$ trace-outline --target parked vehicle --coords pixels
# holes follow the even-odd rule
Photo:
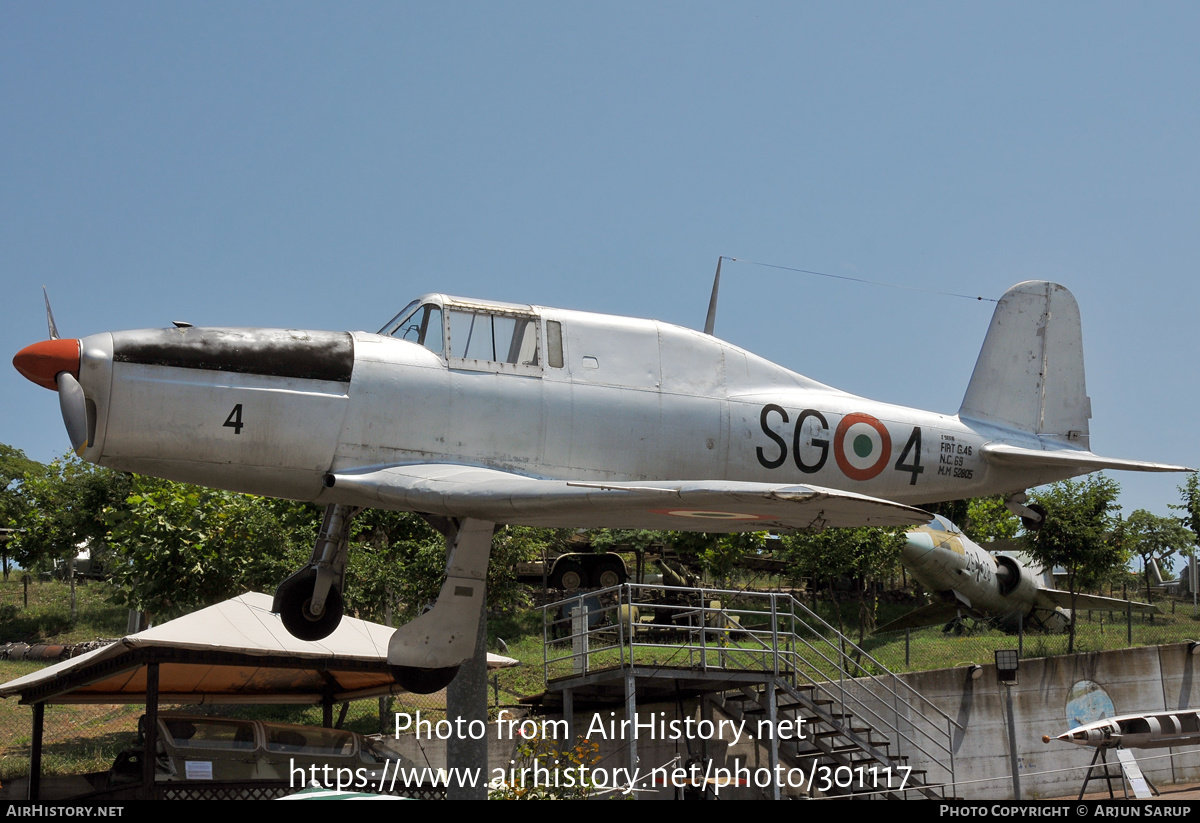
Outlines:
[[[629,574],[623,558],[615,553],[570,552],[545,561],[533,561],[517,564],[517,576],[519,581],[540,584],[545,574],[549,587],[569,592],[584,588],[606,587],[617,586],[629,580]]]
[[[286,780],[303,787],[315,779],[333,780],[335,772],[326,773],[324,769],[349,769],[355,776],[355,783],[381,779],[386,764],[389,776],[398,767],[407,768],[413,765],[409,759],[389,747],[383,735],[367,736],[344,730],[243,719],[168,713],[158,715],[155,782],[182,780],[246,781],[261,780]],[[109,774],[108,785],[112,787],[141,781],[142,748],[120,752]],[[144,741],[145,716],[139,722],[139,744]]]

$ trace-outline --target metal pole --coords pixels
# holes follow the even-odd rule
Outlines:
[[[487,720],[486,615],[485,600],[481,598],[474,655],[460,667],[459,671],[447,688],[447,715],[463,719],[467,723],[480,719],[486,728]],[[487,773],[487,739],[476,740],[469,736],[452,735],[447,741],[446,749],[447,765],[450,769],[477,769],[479,774]],[[447,786],[446,797],[450,799],[487,799],[487,785],[480,780],[478,785],[472,786],[463,784]]]
[[[771,736],[768,749],[769,765],[770,771],[773,777],[771,781],[771,800],[780,800],[780,781],[774,777],[779,775],[778,709],[777,702],[778,689],[774,676],[767,681],[770,692],[768,699],[768,721]]]
[[[1005,683],[1010,757],[1010,766],[1012,774],[1013,792],[1013,801],[1021,801],[1021,793],[1016,744],[1015,723],[1011,685]]]
[[[30,773],[27,788],[27,800],[32,801],[40,801],[40,785],[45,703],[39,702],[33,705]]]
[[[630,723],[630,732],[627,737],[629,747],[628,758],[628,774],[634,774],[638,764],[636,726],[637,720],[636,681],[631,669],[625,675],[625,700],[626,718]],[[630,796],[637,800],[637,792],[633,791]]]
[[[773,673],[775,677],[779,677],[779,615],[775,608],[775,595],[770,595],[770,654],[772,654],[773,666]]]
[[[159,685],[159,662],[147,663],[146,680],[145,746],[143,751],[142,776],[143,782],[141,794],[142,799],[153,799],[155,788],[155,771],[157,752]]]
[[[1193,618],[1197,617],[1197,588],[1200,587],[1200,581],[1198,581],[1198,572],[1194,550],[1189,562],[1189,581],[1193,596]]]

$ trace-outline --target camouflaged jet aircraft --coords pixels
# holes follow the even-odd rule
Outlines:
[[[1062,631],[1072,620],[1071,608],[1080,611],[1124,611],[1127,607],[1139,612],[1160,613],[1159,609],[1151,604],[1087,594],[1076,594],[1073,603],[1071,593],[1054,588],[1052,576],[1029,564],[1026,558],[1011,552],[992,553],[970,540],[959,528],[944,517],[936,516],[931,523],[906,532],[906,543],[901,552],[901,562],[912,577],[934,596],[934,601],[876,629],[880,633],[952,622],[968,617],[996,621],[1004,629],[1017,630],[1019,618],[1029,627],[1038,627],[1050,631]]]
[[[325,517],[309,564],[279,585],[273,604],[291,633],[310,640],[328,636],[340,619],[349,523],[363,506],[420,512],[447,537],[447,579],[433,609],[395,632],[388,653],[400,683],[416,691],[446,684],[474,648],[492,534],[496,524],[736,532],[918,524],[931,516],[909,504],[1008,493],[1017,512],[1036,518],[1019,496],[1028,487],[1105,468],[1176,472],[1184,467],[1101,457],[1090,452],[1079,312],[1072,294],[1057,284],[1027,281],[1010,289],[998,304],[958,415],[938,414],[872,401],[818,383],[705,333],[647,320],[431,295],[415,300],[377,333],[184,327],[94,334],[80,339],[59,339],[47,306],[51,339],[25,348],[13,360],[20,373],[57,392],[72,445],[85,460],[118,469],[243,492],[326,504]]]

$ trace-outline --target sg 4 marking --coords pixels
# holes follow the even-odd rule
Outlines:
[[[887,427],[875,417],[864,413],[848,413],[839,422],[830,440],[828,418],[817,409],[804,409],[796,418],[791,437],[791,456],[797,468],[807,474],[819,472],[826,465],[831,447],[839,470],[851,480],[865,481],[876,477],[887,467],[893,452],[892,436]],[[775,444],[774,448],[755,447],[759,465],[772,470],[781,466],[788,460],[789,443],[772,425],[790,423],[790,416],[784,408],[776,404],[766,404],[760,412],[760,426],[763,433]],[[892,468],[910,474],[909,485],[915,485],[924,468],[921,462],[922,428],[914,425]]]

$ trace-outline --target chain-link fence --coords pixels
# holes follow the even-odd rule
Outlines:
[[[861,645],[887,668],[896,672],[942,668],[973,663],[991,663],[996,649],[1017,649],[1022,658],[1042,657],[1181,642],[1200,637],[1200,619],[1192,617],[1192,604],[1172,600],[1157,602],[1163,613],[1155,615],[1116,610],[1081,612],[1076,622],[1073,649],[1068,631],[1046,631],[1020,623],[1003,631],[988,621],[955,621],[945,626],[870,635]]]

